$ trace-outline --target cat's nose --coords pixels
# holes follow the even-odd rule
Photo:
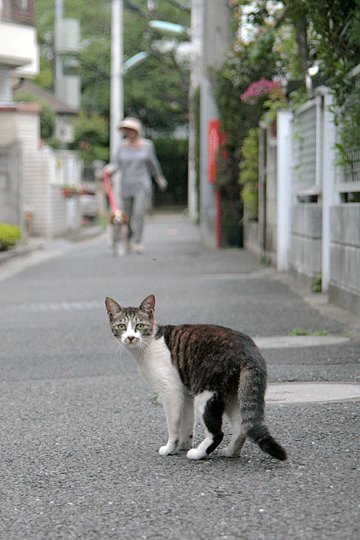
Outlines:
[[[128,339],[131,343],[135,338],[135,336],[128,336]]]

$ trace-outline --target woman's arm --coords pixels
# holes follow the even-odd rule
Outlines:
[[[153,142],[149,140],[149,166],[150,174],[155,177],[155,181],[160,189],[163,191],[167,188],[168,183],[163,175],[161,167],[156,155],[154,146]]]

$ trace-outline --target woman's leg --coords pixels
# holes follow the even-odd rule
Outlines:
[[[137,193],[133,199],[133,204],[131,220],[132,238],[135,244],[141,244],[143,231],[144,219],[148,197],[145,191],[142,190]]]

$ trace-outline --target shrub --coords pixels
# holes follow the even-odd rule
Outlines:
[[[241,151],[242,155],[242,159],[240,163],[240,172],[239,181],[242,187],[241,196],[245,207],[251,220],[258,220],[258,195],[259,173],[258,169],[259,153],[259,128],[254,128],[249,130],[244,140]]]
[[[176,139],[164,136],[162,137],[153,138],[153,142],[155,147],[157,157],[160,163],[164,175],[168,182],[168,188],[162,192],[156,188],[154,191],[154,205],[159,207],[172,206],[186,207],[187,202],[188,162],[188,140]]]
[[[16,226],[4,223],[0,223],[0,251],[5,251],[9,248],[15,245],[21,238],[22,234],[20,229]]]

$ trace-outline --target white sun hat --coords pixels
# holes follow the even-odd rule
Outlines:
[[[119,129],[126,128],[134,130],[139,134],[141,133],[142,126],[141,122],[137,119],[132,117],[126,117],[121,121],[119,125]]]

